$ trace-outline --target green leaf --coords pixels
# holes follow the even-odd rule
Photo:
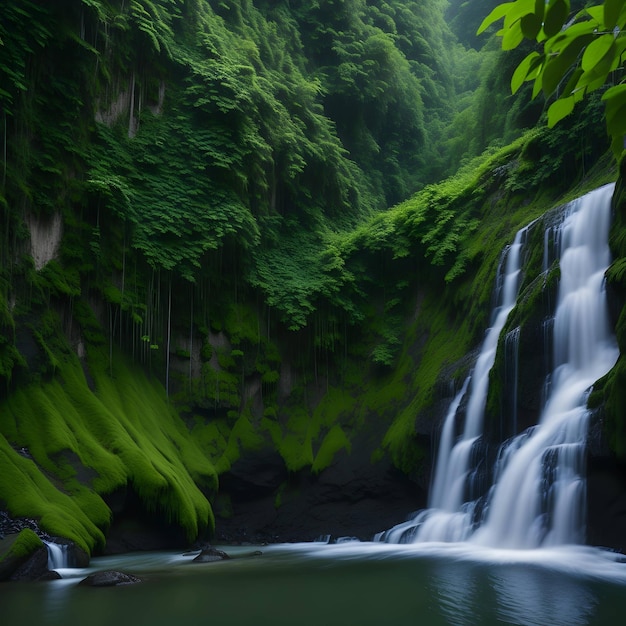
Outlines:
[[[612,48],[615,40],[613,34],[604,34],[590,43],[585,50],[582,59],[581,66],[585,72],[591,71],[594,68],[602,61]]]
[[[593,40],[593,35],[586,33],[575,37],[561,48],[556,54],[551,50],[548,54],[549,61],[545,64],[542,76],[542,88],[545,95],[548,96],[553,93],[569,69],[574,64],[580,53],[587,44]],[[562,38],[561,41],[568,42],[567,38]]]
[[[622,98],[626,98],[626,82],[612,87],[607,90],[602,96],[602,100],[610,102],[611,101],[621,100]]]
[[[485,30],[492,24],[505,16],[515,3],[513,2],[508,2],[495,7],[483,21],[479,27],[476,34],[479,35]]]
[[[605,0],[604,5],[604,22],[605,26],[608,30],[612,30],[617,25],[618,19],[623,8],[626,3],[626,0]]]
[[[613,137],[623,138],[626,133],[626,103],[616,110],[614,114],[610,119],[607,116],[607,129],[609,134]]]
[[[502,50],[511,50],[515,48],[523,41],[524,37],[521,26],[521,22],[519,20],[503,32],[502,41]]]
[[[548,127],[551,128],[555,126],[559,121],[571,113],[573,110],[575,102],[574,96],[569,96],[569,97],[556,100],[548,109]]]
[[[569,13],[570,7],[569,0],[550,0],[546,10],[543,29],[546,36],[551,37],[557,34],[562,28]]]
[[[529,39],[535,39],[539,33],[542,26],[542,19],[533,13],[529,13],[531,14],[527,14],[521,18],[521,29],[524,36]]]
[[[542,24],[545,13],[545,8],[546,4],[545,0],[535,0],[535,5],[534,14],[538,17],[541,22]]]
[[[514,95],[526,80],[531,80],[535,76],[530,74],[543,62],[544,57],[534,50],[519,64],[514,73],[511,80],[511,91]]]
[[[511,27],[518,22],[525,16],[530,14],[534,14],[535,8],[535,0],[517,0],[507,13],[505,17],[504,24],[505,30]]]
[[[582,99],[583,90],[578,89],[578,83],[580,79],[584,72],[581,68],[577,68],[570,76],[565,86],[562,90],[562,96],[579,94]]]

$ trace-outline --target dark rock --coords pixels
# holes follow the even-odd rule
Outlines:
[[[591,456],[588,460],[587,483],[587,543],[597,546],[610,548],[626,554],[626,466],[609,457],[595,457]]]
[[[89,554],[72,542],[68,543],[68,563],[69,567],[81,568],[85,568],[89,565],[90,559]]]
[[[21,565],[10,575],[10,580],[22,582],[46,579],[50,574],[48,567],[48,555],[46,547],[42,547],[37,550]]]
[[[207,547],[202,550],[199,555],[194,558],[192,562],[203,563],[213,562],[220,561],[230,559],[230,556],[226,553],[218,549],[211,547]]]
[[[103,554],[118,554],[130,552],[169,549],[178,549],[187,545],[187,540],[183,529],[178,525],[167,520],[165,515],[157,512],[147,510],[144,503],[133,488],[129,486],[124,487],[104,496],[105,501],[112,511],[113,515],[112,523],[107,536],[107,540]]]
[[[38,578],[35,580],[40,581],[45,581],[62,579],[62,576],[55,570],[49,570],[44,573]]]
[[[288,474],[283,459],[276,450],[269,448],[264,448],[249,452],[235,461],[228,472],[220,478],[220,485],[224,491],[239,499],[254,499],[264,495],[274,493],[287,478]]]
[[[106,571],[97,572],[88,576],[78,583],[80,586],[103,587],[118,586],[138,583],[142,582],[141,579],[133,575],[118,571],[110,570]]]
[[[312,541],[320,536],[330,535],[334,537],[355,536],[362,540],[371,540],[375,534],[405,520],[408,514],[426,505],[426,492],[411,479],[395,468],[387,457],[372,462],[372,455],[383,436],[369,432],[352,435],[352,452],[338,451],[331,465],[316,475],[306,470],[290,474],[277,490],[267,493],[256,493],[252,485],[248,490],[242,485],[235,491],[229,493],[231,507],[225,516],[216,511],[216,542],[237,545],[285,542]],[[227,474],[220,477],[220,489],[227,481]],[[237,481],[245,481],[245,475],[237,475]]]

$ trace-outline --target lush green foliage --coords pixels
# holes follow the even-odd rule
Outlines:
[[[519,96],[512,105],[508,88],[518,62],[529,51],[521,46],[512,57],[469,36],[467,27],[492,0],[460,6],[451,31],[443,0],[320,0],[295,3],[264,0],[10,0],[0,22],[0,134],[3,148],[0,193],[0,444],[0,501],[15,515],[34,515],[48,531],[71,537],[89,551],[101,547],[111,516],[102,496],[129,484],[146,507],[195,536],[213,523],[209,499],[217,487],[217,476],[250,451],[269,447],[279,451],[289,472],[323,472],[339,454],[352,454],[355,439],[370,428],[381,443],[372,458],[388,454],[408,473],[423,463],[425,450],[416,436],[416,416],[429,414],[440,374],[478,342],[485,324],[495,268],[503,243],[583,176],[606,149],[599,132],[600,103],[592,98],[553,131],[532,129],[542,111]],[[436,183],[443,172],[456,174]]]
[[[622,0],[609,0],[593,6],[586,6],[572,16],[570,12],[570,0],[551,0],[546,3],[533,0],[517,0],[496,6],[479,27],[479,32],[504,17],[503,27],[498,33],[502,38],[502,49],[510,50],[520,45],[524,39],[535,40],[543,45],[543,51],[532,50],[520,63],[511,78],[511,89],[514,94],[525,81],[533,81],[533,98],[542,92],[547,98],[556,93],[556,98],[548,108],[548,126],[553,126],[573,111],[575,104],[594,91],[612,85],[603,93],[607,130],[612,139],[613,149],[618,157],[623,149],[623,138],[626,133],[626,85],[615,83],[623,78],[623,56],[626,49],[626,37],[623,30],[626,26],[626,3]]]

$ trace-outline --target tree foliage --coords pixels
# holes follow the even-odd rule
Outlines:
[[[542,93],[546,98],[555,97],[548,110],[548,125],[552,127],[573,111],[576,104],[594,91],[607,88],[602,97],[606,104],[605,120],[614,151],[618,156],[623,150],[626,131],[626,86],[623,82],[624,54],[626,50],[626,2],[622,0],[606,0],[602,3],[585,7],[572,14],[569,0],[551,0],[546,3],[533,0],[518,0],[498,5],[484,20],[479,29],[481,33],[493,23],[503,19],[503,27],[496,33],[502,37],[502,49],[513,50],[526,39],[537,41],[543,47],[539,50],[533,50],[520,62],[511,79],[511,88],[514,94],[527,80],[533,83],[533,98]]]

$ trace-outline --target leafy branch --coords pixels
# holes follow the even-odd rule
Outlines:
[[[521,44],[524,39],[533,40],[543,45],[543,50],[533,50],[520,62],[511,79],[511,91],[516,93],[524,82],[533,82],[532,98],[542,93],[546,98],[555,97],[548,110],[548,126],[552,127],[572,112],[576,104],[593,92],[613,82],[617,72],[623,70],[626,47],[626,0],[608,0],[598,5],[586,7],[574,15],[570,13],[570,0],[517,0],[498,5],[483,21],[478,31],[480,33],[503,18],[503,26],[496,34],[501,37],[503,50],[512,50]],[[606,125],[614,153],[619,157],[624,147],[623,139],[626,132],[626,84],[613,84],[604,93]]]

